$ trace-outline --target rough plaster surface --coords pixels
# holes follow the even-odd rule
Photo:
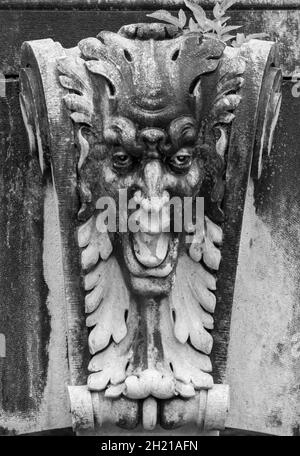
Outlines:
[[[47,301],[48,310],[51,318],[51,329],[49,347],[49,354],[48,377],[41,410],[41,428],[47,429],[56,428],[61,428],[71,426],[71,417],[69,413],[69,406],[67,394],[67,385],[69,381],[66,341],[67,339],[65,309],[65,302],[64,281],[63,277],[58,217],[55,191],[50,184],[46,190],[44,210],[45,225],[44,240],[44,254],[43,258],[44,266],[44,276],[49,289],[49,293]]]
[[[248,188],[240,249],[233,308],[227,372],[227,380],[231,390],[231,406],[227,426],[278,435],[290,435],[297,434],[297,405],[299,410],[300,343],[299,330],[294,323],[297,310],[299,315],[299,299],[293,270],[284,248],[284,235],[271,233],[270,227],[256,214],[253,193],[254,186],[252,181]],[[300,239],[299,224],[295,235]]]
[[[58,219],[57,214],[57,203],[55,197],[55,192],[52,186],[48,185],[45,192],[44,211],[44,235],[43,256],[44,278],[49,290],[47,301],[47,306],[50,317],[51,332],[48,348],[48,358],[47,379],[39,410],[37,413],[6,413],[3,419],[8,433],[13,433],[17,430],[18,435],[38,431],[70,427],[71,423],[67,393],[67,384],[69,383],[66,341],[66,331],[64,297],[64,287],[61,260],[61,252]]]

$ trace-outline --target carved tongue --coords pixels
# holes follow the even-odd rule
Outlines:
[[[167,233],[154,234],[156,235],[139,232],[134,235],[133,240],[133,244],[134,250],[136,257],[140,263],[146,267],[150,268],[159,266],[163,262],[166,257],[168,252],[169,238]]]

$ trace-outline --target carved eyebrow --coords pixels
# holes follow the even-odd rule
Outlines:
[[[185,145],[187,145],[195,142],[197,136],[195,119],[189,116],[184,116],[176,118],[172,121],[169,127],[169,134],[170,140],[174,148],[178,150],[180,148]]]
[[[137,143],[137,129],[132,121],[124,117],[116,116],[111,119],[109,123],[104,130],[104,138],[109,144],[122,146],[128,151],[135,151],[140,148]]]

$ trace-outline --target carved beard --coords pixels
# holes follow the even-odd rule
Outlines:
[[[94,214],[89,221],[81,227],[78,234],[84,257],[88,258],[88,252],[97,251],[93,258],[89,256],[89,267],[93,260],[96,265],[84,278],[84,287],[88,292],[85,302],[85,309],[88,314],[87,326],[92,328],[89,337],[90,352],[93,356],[88,368],[93,373],[89,376],[88,385],[91,390],[99,391],[104,390],[107,397],[117,397],[122,394],[132,399],[142,399],[151,395],[159,399],[167,399],[179,394],[183,397],[193,397],[197,389],[212,387],[211,363],[208,355],[212,347],[212,338],[207,330],[213,329],[213,319],[211,315],[215,307],[215,297],[212,291],[216,289],[216,278],[205,267],[217,269],[220,261],[220,250],[215,246],[222,242],[222,230],[206,217],[204,233],[195,233],[188,252],[183,250],[179,256],[174,284],[170,294],[163,298],[142,300],[130,293],[126,284],[118,261],[112,252],[112,248],[108,235],[98,233]],[[152,354],[148,354],[150,346]],[[98,261],[100,255],[103,261]]]

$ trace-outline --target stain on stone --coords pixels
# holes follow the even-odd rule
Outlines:
[[[278,343],[276,347],[279,355],[282,355],[285,347],[286,346],[282,343]]]
[[[283,367],[284,369],[284,365],[282,359],[281,359],[284,354],[284,353],[287,348],[287,346],[282,343],[278,343],[275,350],[272,354],[272,362]]]
[[[14,429],[10,429],[0,426],[0,436],[12,436],[17,434],[17,433]]]
[[[5,367],[2,371],[1,381],[3,410],[10,412],[27,412],[38,409],[46,382],[48,362],[48,344],[50,332],[50,322],[46,303],[48,291],[43,275],[43,182],[37,156],[31,154],[24,139],[26,135],[23,124],[19,104],[19,92],[18,81],[7,83],[6,114],[6,124],[1,115],[0,140],[2,145],[0,155],[0,227],[0,246],[2,254],[0,260],[0,332],[6,335],[6,350]]]
[[[274,409],[274,411],[273,409],[268,417],[267,416],[266,425],[268,427],[278,427],[282,426],[282,410],[278,409]]]

